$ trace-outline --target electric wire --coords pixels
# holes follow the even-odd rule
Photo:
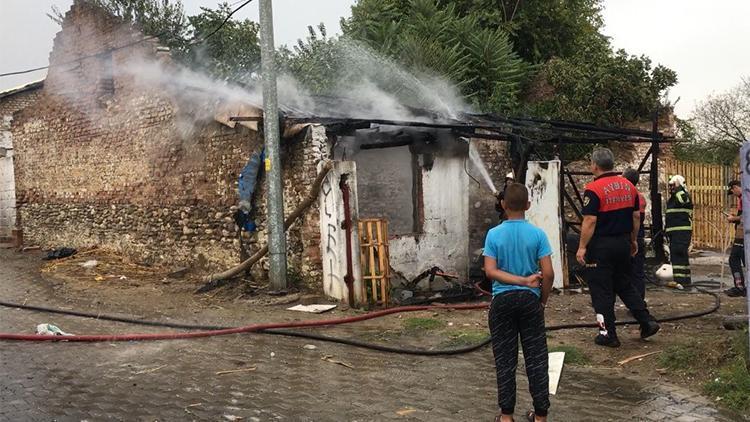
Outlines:
[[[143,38],[126,44],[93,54],[85,55],[69,61],[56,64],[58,66],[64,66],[77,63],[85,59],[97,57],[138,44],[163,37],[170,34],[168,30],[155,35],[147,36]],[[188,43],[189,47],[204,42],[214,35],[223,28],[235,13],[254,0],[247,0],[239,6],[231,11],[220,24],[207,35],[193,40]],[[46,69],[51,66],[48,65],[24,70],[0,73],[0,77],[24,74]]]

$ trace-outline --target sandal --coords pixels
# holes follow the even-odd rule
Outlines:
[[[494,418],[494,422],[500,422],[501,420],[501,415],[497,415],[495,419]],[[515,422],[515,421],[512,417],[512,421]]]
[[[529,422],[535,422],[535,416],[536,416],[534,411],[530,411],[526,414],[527,420]]]

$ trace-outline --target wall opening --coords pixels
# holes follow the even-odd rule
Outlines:
[[[102,65],[102,71],[97,86],[97,98],[100,104],[105,104],[107,101],[111,100],[115,93],[115,89],[114,74],[112,53],[108,51],[107,53],[103,53],[101,61]]]
[[[417,234],[421,232],[421,192],[420,188],[421,172],[416,156],[412,154],[408,146],[402,146],[380,149],[361,150],[353,158],[357,166],[359,205],[360,218],[382,218],[388,221],[391,235]]]

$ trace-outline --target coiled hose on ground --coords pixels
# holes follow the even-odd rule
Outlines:
[[[132,318],[59,309],[0,301],[0,306],[27,310],[142,325],[182,329],[196,329],[201,331],[182,333],[135,334],[115,335],[79,335],[65,336],[0,333],[0,340],[33,341],[60,341],[83,342],[165,340],[195,338],[254,332],[264,334],[288,336],[336,343],[383,352],[427,356],[453,355],[467,353],[480,349],[490,343],[489,337],[477,344],[459,348],[429,350],[392,347],[349,339],[288,330],[288,328],[300,328],[328,326],[358,322],[397,313],[444,309],[460,310],[485,309],[489,303],[442,305],[405,306],[371,312],[363,315],[326,320],[311,320],[287,323],[276,323],[256,324],[239,327],[230,327],[177,323],[143,320]],[[696,312],[656,319],[660,322],[668,322],[704,316],[717,311],[720,306],[720,298],[716,293],[697,288],[700,293],[713,296],[715,302],[710,308]],[[574,323],[546,326],[548,331],[583,328],[595,328],[599,326],[595,323]],[[617,325],[638,324],[635,320],[617,321]]]

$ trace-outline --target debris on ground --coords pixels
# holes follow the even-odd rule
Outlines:
[[[319,314],[334,309],[338,305],[332,304],[323,304],[301,305],[302,304],[287,308],[288,310],[305,312]]]
[[[178,267],[167,274],[168,277],[177,279],[178,278],[183,278],[187,273],[189,269],[188,267]]]
[[[350,369],[354,369],[354,366],[346,362],[341,361],[334,359],[334,355],[324,355],[321,359],[321,360],[340,365],[346,367]]]
[[[99,263],[98,260],[92,259],[93,260],[88,260],[83,263],[80,264],[82,267],[88,269],[96,267]]]
[[[216,375],[222,375],[234,373],[243,372],[249,372],[254,371],[258,368],[254,366],[252,367],[244,368],[240,369],[230,370],[219,371],[214,374]]]
[[[400,416],[406,416],[413,413],[417,411],[416,409],[406,408],[404,409],[403,409],[396,411],[396,414]]]
[[[138,371],[133,374],[137,375],[149,373],[152,373],[157,371],[165,367],[167,367],[167,365],[166,364],[154,368]]]
[[[565,352],[553,352],[549,354],[548,360],[549,382],[549,392],[551,395],[555,395],[557,391],[563,367],[565,355]]]
[[[303,346],[303,349],[310,350],[316,350],[317,348],[317,346],[310,344],[308,344]]]
[[[74,335],[63,331],[58,327],[52,324],[46,323],[42,324],[38,324],[36,328],[36,333],[39,335],[50,335],[69,336]]]
[[[50,251],[44,259],[45,260],[54,260],[69,257],[77,253],[77,249],[64,247]]]
[[[645,357],[653,355],[662,352],[660,351],[656,351],[652,352],[636,355],[625,359],[620,361],[618,361],[618,365],[624,365],[632,361],[641,359]]]

